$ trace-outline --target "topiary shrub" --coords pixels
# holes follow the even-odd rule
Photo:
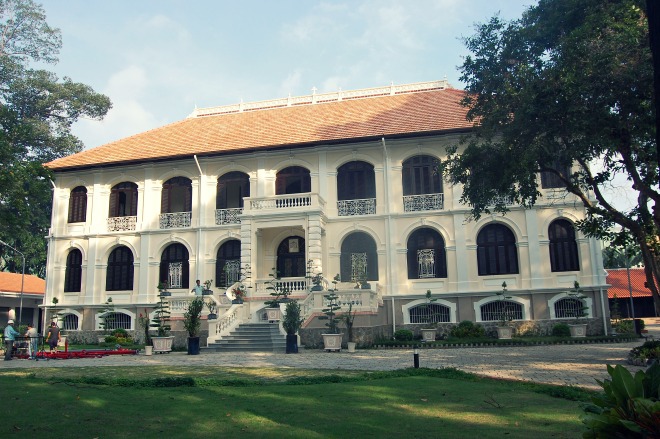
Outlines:
[[[558,323],[553,326],[552,331],[552,336],[559,337],[570,337],[570,329],[567,323]]]
[[[466,320],[461,322],[450,331],[450,336],[458,338],[477,338],[484,337],[486,333],[482,325],[476,324],[468,320]]]
[[[647,364],[650,361],[655,360],[660,362],[660,340],[656,340],[652,341],[647,341],[640,346],[634,348],[629,352],[628,357],[628,362],[631,364],[643,366]]]
[[[400,329],[394,332],[394,339],[400,341],[409,341],[413,340],[413,333],[411,330],[405,329]]]

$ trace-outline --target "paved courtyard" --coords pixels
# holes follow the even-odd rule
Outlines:
[[[419,349],[420,366],[431,368],[454,367],[460,370],[497,378],[523,380],[544,383],[579,386],[592,389],[600,389],[595,379],[607,379],[606,365],[626,364],[625,359],[630,349],[643,343],[639,341],[630,343],[554,345],[548,346],[433,349]],[[38,361],[16,360],[9,362],[0,362],[0,370],[12,368],[31,368],[105,366],[145,367],[156,365],[165,365],[195,368],[201,366],[304,368],[311,369],[350,370],[394,370],[413,366],[413,351],[409,349],[370,350],[359,350],[352,354],[343,351],[339,353],[328,353],[316,350],[301,350],[299,354],[261,353],[203,353],[198,356],[189,356],[182,352],[149,356],[142,355],[108,356],[100,358]],[[633,372],[641,368],[628,366]],[[653,327],[652,332],[660,329],[658,325]]]

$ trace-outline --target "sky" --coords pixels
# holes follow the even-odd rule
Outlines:
[[[497,13],[504,19],[516,19],[535,1],[501,0],[362,0],[327,1],[297,0],[177,0],[43,0],[47,23],[61,30],[63,44],[58,64],[45,68],[84,84],[110,97],[114,107],[102,122],[83,120],[74,125],[73,132],[90,148],[184,119],[197,107],[205,107],[312,94],[312,87],[319,93],[346,90],[447,79],[452,87],[461,88],[459,66],[467,52],[460,38],[473,35],[475,22],[484,22]]]

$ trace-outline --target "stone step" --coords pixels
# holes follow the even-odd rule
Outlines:
[[[201,350],[220,352],[239,351],[284,352],[286,347],[286,337],[279,332],[279,325],[276,323],[258,323],[254,324],[241,324],[227,336],[216,342],[210,344]]]

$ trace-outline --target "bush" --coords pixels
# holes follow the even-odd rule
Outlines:
[[[553,326],[552,331],[552,336],[559,337],[570,337],[570,329],[567,323],[558,323]]]
[[[394,332],[394,338],[395,340],[404,341],[409,341],[413,340],[413,332],[410,330],[404,329],[400,329]]]
[[[485,331],[482,325],[476,324],[468,320],[466,320],[461,322],[455,327],[450,331],[450,336],[458,338],[480,338],[485,336]]]
[[[633,320],[622,320],[615,324],[614,327],[616,329],[617,333],[624,334],[632,334],[635,332],[634,328],[634,324]]]
[[[116,343],[117,341],[117,337],[115,336],[106,336],[105,339],[105,343]]]
[[[639,347],[636,347],[631,350],[628,355],[628,361],[633,364],[637,364],[646,365],[649,360],[656,360],[660,361],[660,340],[653,341],[647,341]]]
[[[127,338],[129,337],[128,333],[125,329],[121,328],[116,328],[118,329],[114,329],[111,333],[111,336],[113,336],[117,338]]]

